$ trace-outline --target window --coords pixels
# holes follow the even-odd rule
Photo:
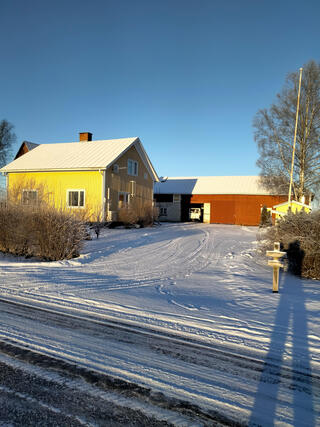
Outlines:
[[[118,164],[114,164],[112,168],[112,171],[115,173],[119,173],[119,165]]]
[[[130,198],[130,193],[124,192],[119,192],[118,199],[118,207],[120,208],[124,207],[124,206],[129,204]]]
[[[167,208],[160,208],[160,212],[159,215],[162,216],[167,216]]]
[[[38,199],[38,194],[37,190],[22,190],[22,204],[25,205],[34,205],[37,203]]]
[[[128,166],[127,171],[128,175],[137,176],[138,176],[138,162],[130,159],[128,159]]]
[[[67,205],[70,207],[84,207],[85,203],[85,191],[83,190],[67,190]]]
[[[145,171],[144,175],[144,179],[147,180],[148,179],[148,175]]]
[[[180,199],[180,194],[174,194],[173,197],[173,203],[180,203],[181,197]]]

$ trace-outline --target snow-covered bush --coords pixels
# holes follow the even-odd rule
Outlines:
[[[273,242],[279,241],[283,249],[287,252],[288,260],[288,267],[291,272],[295,273],[307,278],[320,279],[320,210],[309,214],[302,211],[296,214],[290,213],[278,220],[276,226],[270,228],[267,232],[263,234],[263,239],[260,249],[273,249]]]
[[[66,211],[59,211],[45,205],[25,206],[18,204],[9,203],[5,206],[0,206],[0,251],[25,256],[36,256],[46,260],[54,260],[69,259],[78,256],[81,246],[86,234],[86,229],[85,222]]]

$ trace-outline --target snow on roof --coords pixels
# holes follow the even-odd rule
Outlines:
[[[233,194],[260,195],[267,195],[272,194],[259,184],[259,176],[207,176],[205,177],[170,177],[155,184],[154,189],[154,194]]]
[[[145,153],[138,137],[133,138],[129,138],[106,140],[91,141],[67,143],[41,144],[4,167],[0,171],[6,172],[23,171],[52,170],[73,170],[106,168],[135,143]]]

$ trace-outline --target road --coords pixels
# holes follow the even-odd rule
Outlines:
[[[279,383],[278,406],[285,408],[290,402],[293,384],[298,391],[308,394],[310,381],[314,395],[320,395],[320,378],[301,371],[291,371],[290,367],[282,367],[280,373],[276,363],[267,363],[263,360],[238,354],[219,348],[172,334],[135,326],[123,322],[80,317],[0,300],[1,321],[0,332],[1,394],[0,403],[1,407],[0,426],[12,423],[16,425],[122,425],[153,426],[169,425],[184,426],[247,425],[250,413],[249,396],[255,395],[259,382],[263,381],[268,384]],[[302,398],[300,411],[301,417],[307,409]],[[264,399],[273,399],[271,394],[260,397]]]

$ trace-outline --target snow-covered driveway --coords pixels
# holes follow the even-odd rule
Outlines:
[[[9,256],[0,256],[0,297],[75,314],[93,314],[102,319],[118,319],[137,326],[146,325],[154,330],[165,331],[235,353],[265,361],[267,367],[259,373],[259,380],[245,382],[242,387],[234,382],[237,393],[241,388],[241,397],[234,408],[223,387],[223,375],[216,385],[213,378],[199,392],[208,397],[213,409],[231,411],[241,407],[241,420],[262,421],[258,416],[269,413],[270,419],[263,419],[265,425],[272,425],[275,421],[298,425],[296,421],[305,420],[305,426],[320,423],[315,410],[319,408],[319,387],[314,388],[310,374],[320,374],[320,282],[301,280],[282,274],[279,294],[271,294],[271,272],[264,261],[255,256],[256,228],[197,224],[168,224],[148,229],[116,230],[104,230],[100,239],[86,242],[80,258],[69,261],[47,263],[20,259]],[[305,391],[296,387],[292,377],[292,392],[283,391],[280,384],[269,384],[267,370],[270,360],[277,368],[272,374],[281,376],[282,369],[293,368],[306,376]],[[225,373],[229,389],[235,380]],[[171,375],[179,376],[178,364]],[[189,378],[197,372],[190,368]],[[247,400],[244,399],[246,387],[248,391]],[[5,328],[0,332],[5,335]]]

